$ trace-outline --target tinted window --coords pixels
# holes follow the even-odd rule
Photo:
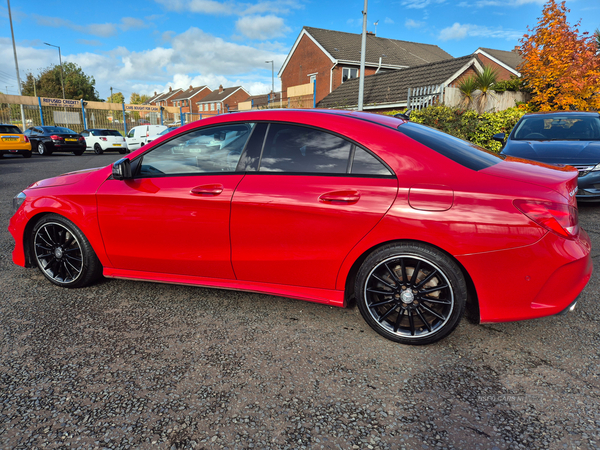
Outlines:
[[[422,125],[409,122],[399,126],[398,130],[402,133],[448,158],[464,166],[473,170],[481,170],[496,164],[502,160],[502,156],[486,150],[476,145],[447,134],[435,129]]]
[[[353,144],[337,136],[310,128],[286,124],[270,124],[260,164],[260,172],[279,172],[333,174],[343,174],[347,173],[350,151]]]
[[[355,151],[352,166],[351,173],[359,175],[380,175],[389,176],[394,174],[384,164],[373,155],[360,147],[355,147]]]
[[[600,117],[597,116],[576,114],[554,114],[550,115],[538,115],[524,116],[515,128],[512,139],[517,140],[600,140]]]
[[[21,134],[21,132],[19,128],[15,126],[11,125],[0,125],[0,133],[6,133]]]
[[[43,127],[42,129],[44,133],[49,133],[47,134],[54,133],[61,133],[76,134],[76,132],[70,129],[63,127]]]
[[[139,171],[139,176],[183,175],[188,174],[213,172],[234,172],[254,124],[231,124],[209,128],[201,129],[179,136],[164,143],[143,155]]]

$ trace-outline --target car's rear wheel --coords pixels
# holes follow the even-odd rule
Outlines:
[[[418,243],[402,243],[383,246],[371,254],[363,263],[356,278],[355,291],[359,309],[366,322],[377,332],[388,339],[404,344],[419,345],[436,342],[451,333],[457,326],[464,312],[467,298],[467,289],[465,279],[458,265],[448,256],[432,246]]]
[[[32,154],[31,152],[26,152],[22,154],[24,158],[31,158]]]
[[[41,218],[34,227],[31,239],[36,263],[45,277],[58,286],[70,288],[82,287],[98,279],[102,273],[102,266],[89,242],[82,232],[70,221],[60,215],[50,214]]]
[[[125,149],[120,149],[119,152],[119,154],[126,154],[127,152],[127,150]]]
[[[94,146],[94,152],[99,155],[103,154],[103,150],[99,144],[97,142]]]
[[[76,150],[78,151],[73,151],[73,154],[77,156],[81,156],[84,152],[84,150]]]

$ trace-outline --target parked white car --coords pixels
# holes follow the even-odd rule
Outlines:
[[[122,154],[127,153],[128,147],[125,139],[118,130],[107,129],[87,129],[80,134],[85,138],[86,144],[86,150],[92,150],[97,154],[101,154],[106,151],[110,151],[115,150]]]
[[[127,145],[129,150],[132,151],[148,143],[148,138],[157,135],[169,127],[162,125],[141,125],[132,128],[128,133],[126,139]]]
[[[178,128],[176,127],[169,127],[157,134],[152,136],[149,136],[146,141],[146,144],[151,142],[156,139],[157,139],[161,136],[171,132],[172,131]]]

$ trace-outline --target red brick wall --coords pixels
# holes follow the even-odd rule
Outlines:
[[[508,80],[515,74],[508,70],[498,64],[484,55],[480,53],[476,54],[484,66],[489,66],[497,71],[498,75],[498,81]]]
[[[458,85],[462,80],[471,76],[475,76],[478,74],[477,73],[473,67],[474,66],[471,66],[456,79],[456,80],[447,86],[452,87],[458,87]]]
[[[311,39],[305,35],[301,39],[286,67],[281,77],[283,95],[287,98],[287,88],[295,86],[305,84],[310,82],[309,74],[316,74],[317,91],[316,96],[318,102],[330,93],[330,71],[333,64],[331,61]]]
[[[229,107],[229,110],[237,110],[238,104],[239,102],[243,102],[247,100],[249,96],[244,90],[240,89],[229,97],[223,102],[222,108],[222,112],[227,112],[227,108],[225,105],[226,103]]]

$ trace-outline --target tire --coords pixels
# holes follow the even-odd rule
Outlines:
[[[94,146],[94,152],[99,155],[103,154],[103,150],[99,144],[97,142]]]
[[[48,214],[40,219],[34,227],[30,239],[35,261],[43,275],[54,284],[66,288],[78,288],[89,284],[101,277],[102,273],[102,266],[90,244],[84,235],[72,222],[57,214]]]
[[[467,285],[461,270],[451,258],[432,246],[418,243],[387,244],[373,252],[362,264],[355,281],[355,291],[358,307],[364,319],[377,333],[390,340],[404,344],[421,345],[433,343],[449,335],[457,326],[464,312],[467,298]]]
[[[38,152],[41,155],[49,156],[53,153],[47,149],[44,143],[40,141],[37,146]]]
[[[32,154],[32,152],[26,152],[22,154],[24,158],[31,158]]]
[[[119,152],[119,154],[126,154],[127,152],[128,151],[124,149],[120,149]]]
[[[78,151],[73,151],[73,154],[77,156],[81,156],[84,152],[84,150],[76,150]]]

